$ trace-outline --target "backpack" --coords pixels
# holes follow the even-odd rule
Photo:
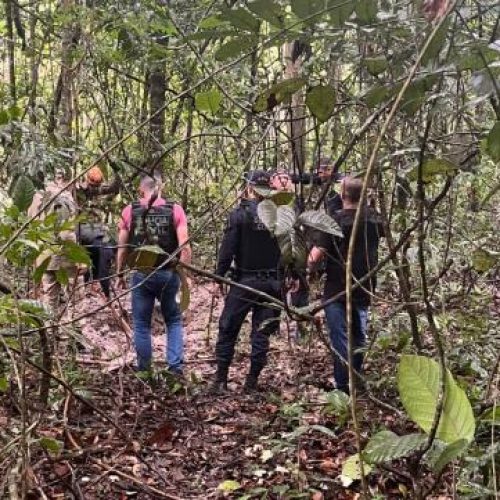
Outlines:
[[[158,246],[168,254],[175,252],[178,247],[177,233],[175,228],[173,212],[174,210],[174,202],[167,201],[163,206],[144,207],[138,202],[132,203],[132,215],[130,243],[135,247],[147,245]]]
[[[67,192],[63,192],[57,196],[53,202],[44,210],[42,218],[44,219],[48,216],[55,213],[57,216],[57,220],[60,224],[69,220],[75,217],[77,213],[77,205],[72,195]],[[45,205],[53,198],[55,193],[50,190],[43,191],[41,202],[41,206]]]

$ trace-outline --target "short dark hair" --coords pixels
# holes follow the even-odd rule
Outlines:
[[[343,181],[345,198],[354,203],[359,202],[363,186],[363,181],[361,178],[351,177],[345,177]]]
[[[156,186],[156,180],[152,177],[146,174],[142,174],[140,177],[140,186],[143,188],[149,190],[147,191],[152,191]]]

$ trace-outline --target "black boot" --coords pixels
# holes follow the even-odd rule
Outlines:
[[[211,385],[208,390],[208,393],[212,395],[219,395],[227,392],[228,388],[227,383],[228,369],[219,367],[217,370],[214,382]]]
[[[260,389],[258,385],[258,379],[262,368],[256,369],[255,367],[251,367],[249,374],[248,374],[242,391],[246,394],[250,394],[260,392]]]

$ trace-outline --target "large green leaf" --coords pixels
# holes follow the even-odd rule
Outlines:
[[[234,58],[251,50],[256,47],[258,41],[257,36],[243,35],[241,36],[230,40],[219,47],[214,56],[216,60],[221,61],[221,62],[229,59]]]
[[[423,445],[428,438],[422,434],[412,434],[399,436],[390,431],[386,430],[374,435],[367,444],[363,452],[363,456],[366,461],[371,464],[377,464],[387,462],[407,456]]]
[[[335,27],[341,27],[344,23],[352,14],[355,8],[356,2],[355,0],[328,0],[328,4],[330,21]]]
[[[258,96],[252,108],[253,111],[257,113],[265,111],[269,111],[279,104],[290,99],[291,96],[305,85],[306,81],[305,79],[301,77],[287,79],[275,84]]]
[[[278,234],[276,236],[281,253],[281,257],[283,265],[291,266],[298,270],[301,269],[305,269],[307,263],[308,249],[307,244],[300,231],[295,231],[292,227],[289,231]]]
[[[88,252],[86,248],[74,242],[70,241],[64,241],[63,244],[64,254],[67,259],[72,262],[77,264],[81,263],[87,265],[91,265],[91,261]]]
[[[432,470],[436,473],[440,473],[444,468],[448,464],[462,455],[467,449],[470,443],[465,439],[461,439],[447,445],[439,440],[434,441],[433,447],[426,456],[426,458],[430,463]]]
[[[362,98],[366,103],[369,108],[374,108],[388,99],[393,95],[391,88],[385,85],[378,85],[367,90],[362,97]]]
[[[437,82],[438,76],[430,74],[414,80],[410,86],[407,89],[402,99],[400,109],[407,114],[411,116],[417,112],[425,101],[426,99],[426,92],[430,91],[435,83]],[[397,84],[392,90],[392,95],[398,94],[402,84]]]
[[[449,161],[441,158],[432,158],[425,161],[422,166],[422,179],[424,183],[429,183],[433,181],[435,177],[445,175],[449,176],[454,174],[459,169],[456,165]],[[408,179],[415,182],[418,178],[418,164],[408,174]]]
[[[361,479],[361,472],[360,459],[359,454],[355,454],[347,458],[343,465],[340,479],[344,487],[348,487],[355,481]],[[364,462],[363,465],[363,471],[365,476],[369,474],[372,469],[368,463]]]
[[[238,8],[234,9],[229,9],[225,10],[221,13],[220,18],[227,21],[236,28],[246,31],[254,32],[258,32],[260,28],[260,21],[253,15],[244,8]]]
[[[219,111],[222,100],[222,95],[217,89],[213,89],[205,92],[200,92],[195,95],[195,106],[198,111],[202,112],[211,113],[209,114],[214,115]]]
[[[34,282],[38,284],[41,283],[41,282],[43,275],[47,269],[50,262],[52,258],[53,257],[49,256],[42,261],[40,265],[37,266],[33,274],[33,278]]]
[[[305,19],[310,17],[324,9],[324,0],[291,0],[291,7],[294,14],[301,19]],[[315,22],[319,21],[318,17],[311,20]]]
[[[25,175],[20,175],[17,179],[12,189],[12,199],[14,204],[18,207],[20,211],[24,211],[28,209],[32,202],[35,192],[35,187],[33,183],[30,178]]]
[[[278,28],[282,28],[284,24],[283,20],[285,15],[279,4],[272,0],[256,0],[252,2],[247,4],[248,9],[261,19],[262,19],[268,22],[272,25]]]
[[[343,237],[342,230],[336,221],[326,213],[318,210],[310,210],[302,213],[297,219],[297,223],[298,223],[316,230],[340,237]]]
[[[387,59],[383,56],[379,56],[375,57],[369,57],[365,58],[363,62],[367,70],[371,75],[376,76],[383,72],[387,69],[388,65]]]
[[[333,113],[335,107],[336,99],[335,90],[329,85],[319,85],[308,90],[305,101],[306,105],[313,116],[315,116],[320,123],[327,121]]]
[[[489,133],[487,139],[487,149],[488,153],[495,162],[500,162],[500,121],[497,121]]]
[[[275,231],[274,231],[276,235],[280,235],[285,234],[290,231],[293,227],[295,223],[296,217],[294,209],[290,206],[286,205],[281,205],[277,207],[277,217]]]
[[[500,59],[500,52],[491,48],[484,42],[477,41],[466,49],[465,53],[456,57],[456,61],[457,69],[461,71],[467,70],[474,71],[478,71],[485,68],[485,63],[489,65],[491,63]]]
[[[431,430],[433,424],[440,384],[440,367],[435,361],[427,357],[412,355],[404,355],[401,359],[398,371],[398,387],[402,402],[409,416],[427,433]],[[436,436],[449,444],[463,438],[472,441],[475,431],[475,421],[470,403],[465,393],[454,381],[451,373],[447,370],[445,376],[445,391],[443,408]]]
[[[274,234],[276,226],[277,220],[277,205],[271,200],[267,199],[260,202],[257,207],[257,213],[261,221],[270,232]]]
[[[356,17],[358,21],[362,24],[369,24],[377,20],[377,16],[378,8],[378,4],[377,0],[358,0],[355,6]]]

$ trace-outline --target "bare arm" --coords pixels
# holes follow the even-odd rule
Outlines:
[[[128,249],[127,245],[129,240],[129,230],[125,229],[120,229],[118,237],[117,263],[117,274],[122,272],[124,270],[126,258],[128,253]]]
[[[317,264],[322,261],[325,256],[325,252],[324,249],[320,248],[321,247],[314,246],[311,250],[308,257],[308,267],[311,268],[315,266]]]
[[[180,261],[187,264],[191,263],[192,252],[190,244],[188,243],[189,237],[188,232],[188,228],[187,224],[182,224],[177,226],[176,230],[179,247],[183,246],[180,255]]]

